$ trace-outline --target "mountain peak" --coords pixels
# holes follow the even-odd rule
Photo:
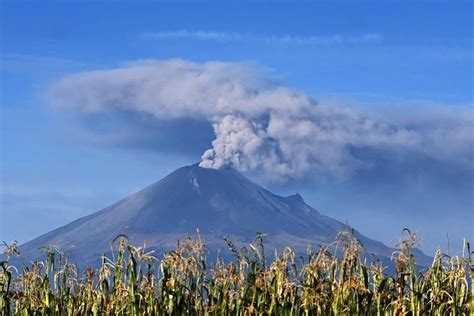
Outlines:
[[[202,167],[197,163],[191,165],[185,166],[177,169],[161,180],[150,187],[163,186],[163,183],[168,183],[165,185],[177,187],[180,184],[186,187],[186,183],[190,184],[195,189],[202,188],[203,186],[211,190],[218,189],[219,185],[223,191],[224,189],[231,190],[230,186],[234,190],[238,189],[238,186],[245,187],[256,187],[257,185],[233,168],[229,167],[217,169]]]
[[[235,169],[235,168],[228,164],[225,165],[219,168],[212,168],[204,167],[200,165],[200,162],[198,162],[185,167],[183,168],[188,168],[191,170],[205,170],[210,171],[212,172],[213,170],[219,172],[233,172],[239,174],[241,173]]]
[[[296,202],[303,203],[304,203],[304,199],[303,198],[299,193],[295,193],[295,194],[287,196],[287,198]]]

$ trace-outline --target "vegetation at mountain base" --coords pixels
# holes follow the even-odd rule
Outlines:
[[[6,261],[0,262],[0,307],[2,315],[468,315],[473,312],[472,281],[474,277],[473,259],[469,244],[465,242],[463,254],[451,257],[437,250],[431,266],[419,270],[412,250],[418,245],[418,236],[405,229],[392,258],[395,268],[394,275],[388,274],[383,264],[375,258],[368,260],[363,247],[350,231],[343,231],[337,235],[333,244],[322,247],[316,251],[308,250],[305,256],[299,256],[287,247],[281,252],[275,251],[271,261],[264,247],[264,235],[259,233],[251,245],[238,249],[230,239],[224,240],[235,259],[227,262],[219,256],[210,264],[207,250],[199,235],[178,243],[177,248],[158,258],[152,251],[147,252],[146,247],[133,247],[125,235],[118,236],[112,244],[114,250],[110,257],[102,256],[101,266],[96,269],[90,267],[81,273],[64,252],[54,246],[44,247],[45,261],[25,263],[16,243],[4,244]]]

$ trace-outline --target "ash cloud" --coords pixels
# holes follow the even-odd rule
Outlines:
[[[49,92],[49,98],[55,107],[85,118],[99,116],[130,117],[134,124],[140,126],[140,121],[133,118],[144,116],[161,123],[161,133],[169,138],[179,138],[180,148],[193,145],[185,135],[180,134],[181,128],[166,129],[177,122],[189,121],[204,122],[212,126],[216,137],[202,155],[201,167],[220,168],[230,165],[242,171],[254,171],[268,179],[278,182],[311,177],[350,178],[359,171],[381,166],[380,161],[394,165],[409,164],[419,157],[438,163],[472,172],[474,135],[473,112],[471,108],[457,110],[444,107],[433,107],[415,110],[407,109],[388,114],[374,108],[372,113],[366,113],[343,105],[319,103],[303,92],[289,87],[269,70],[254,64],[217,62],[197,63],[179,59],[160,61],[153,60],[130,63],[114,69],[86,72],[69,75],[52,85]],[[184,131],[190,135],[202,135],[202,124],[190,124]],[[150,142],[156,150],[160,150],[158,143]]]

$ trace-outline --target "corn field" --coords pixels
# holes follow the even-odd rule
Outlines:
[[[467,242],[462,255],[452,257],[436,251],[432,265],[419,271],[412,250],[418,243],[416,235],[406,230],[392,257],[396,272],[388,274],[380,261],[369,262],[363,254],[363,247],[349,231],[339,233],[334,243],[315,251],[308,250],[305,256],[298,256],[289,247],[272,255],[273,261],[267,261],[262,234],[257,234],[255,242],[239,250],[229,239],[224,240],[235,259],[227,261],[219,257],[208,264],[208,251],[199,236],[178,243],[177,248],[159,258],[144,247],[134,247],[123,234],[114,240],[114,252],[110,257],[102,256],[100,268],[87,268],[82,274],[56,246],[45,247],[45,261],[24,264],[16,243],[4,244],[6,260],[0,264],[0,307],[2,315],[470,315],[474,305],[470,284],[473,276],[471,253]],[[12,258],[20,264],[9,265]]]

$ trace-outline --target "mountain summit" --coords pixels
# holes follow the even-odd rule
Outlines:
[[[211,251],[225,248],[224,236],[228,236],[237,244],[247,244],[253,240],[257,232],[267,233],[267,248],[291,246],[295,251],[305,251],[310,243],[314,247],[332,242],[337,233],[347,228],[345,224],[321,214],[317,210],[306,204],[301,196],[297,194],[285,197],[274,194],[254,183],[233,169],[213,169],[201,168],[196,164],[177,169],[161,180],[138,192],[114,204],[88,216],[79,219],[39,237],[21,246],[22,255],[33,259],[39,256],[39,248],[46,245],[54,244],[66,249],[73,247],[71,258],[81,265],[88,264],[96,265],[100,255],[109,251],[111,241],[119,234],[126,234],[135,245],[139,245],[146,241],[148,248],[160,251],[174,249],[177,241],[196,234],[198,228],[202,238]],[[373,253],[388,258],[393,250],[381,243],[368,238],[355,231],[356,237]]]

